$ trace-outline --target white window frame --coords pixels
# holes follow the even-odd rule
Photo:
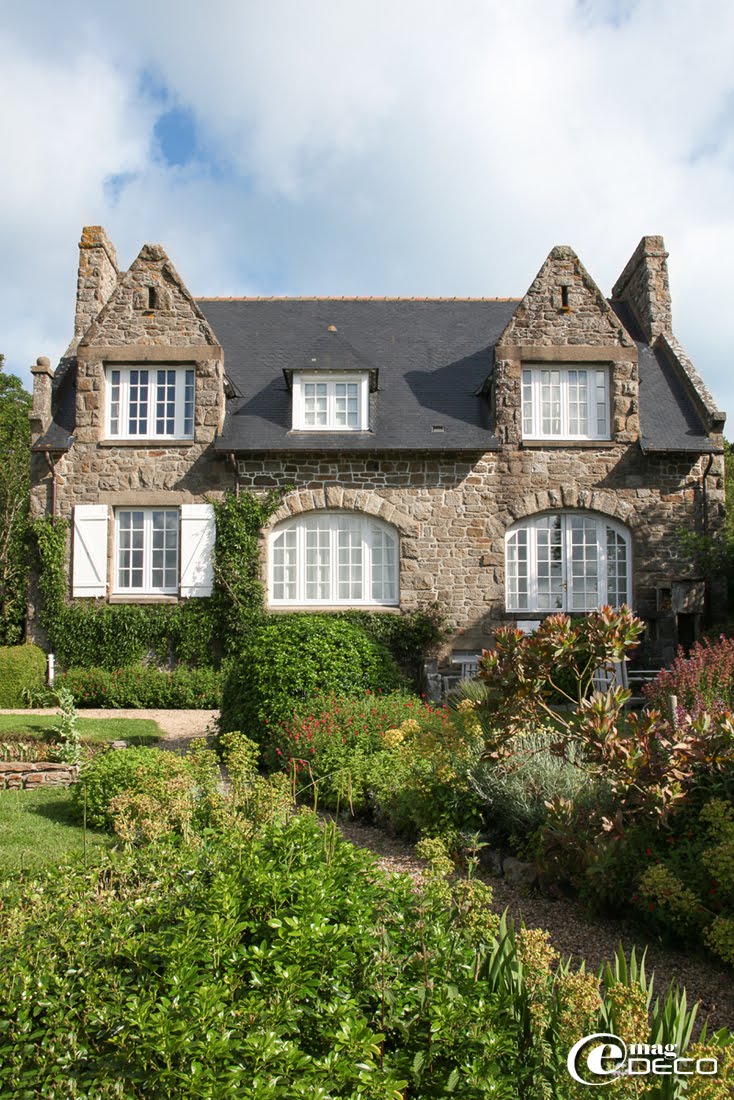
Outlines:
[[[111,363],[105,366],[106,394],[105,432],[108,439],[155,440],[189,440],[194,439],[196,399],[196,371],[193,365],[176,366],[164,363],[130,364]],[[157,431],[158,372],[175,372],[174,415],[173,431]],[[129,421],[131,394],[131,376],[133,372],[147,372],[147,404],[146,431],[139,433],[131,432]],[[187,383],[191,388],[190,417],[186,417]],[[117,430],[113,430],[113,410],[116,415]],[[187,430],[186,419],[191,422]],[[117,374],[119,381],[114,381]]]
[[[352,512],[308,512],[282,522],[270,533],[268,549],[268,586],[269,604],[273,607],[399,606],[400,541],[397,529],[375,517]],[[310,520],[328,521],[328,546],[329,590],[326,598],[306,598],[306,538]],[[338,598],[339,575],[338,564],[338,533],[345,520],[359,525],[361,545],[361,558],[362,598]],[[378,528],[394,541],[392,579],[395,596],[391,599],[372,599],[372,569],[374,548],[371,538],[373,528]],[[274,594],[276,579],[275,549],[281,535],[295,530],[295,545],[289,549],[295,550],[296,596],[277,598]],[[369,596],[364,596],[365,586],[369,586]]]
[[[523,363],[521,377],[522,407],[522,438],[529,440],[606,440],[610,440],[610,368],[603,364],[561,364],[547,363]],[[588,399],[587,414],[588,432],[571,431],[571,399],[574,380],[572,375],[586,374]],[[543,388],[549,384],[557,385],[559,405],[557,421],[558,430],[548,429],[543,414]]]
[[[180,508],[160,507],[152,507],[140,508],[133,505],[119,507],[114,510],[114,549],[112,579],[112,593],[118,595],[142,596],[155,595],[177,595],[179,591],[181,564],[181,533]],[[170,586],[153,586],[152,580],[153,564],[153,512],[162,512],[175,514],[177,535],[176,550],[176,575],[175,584]],[[132,513],[143,513],[143,586],[124,586],[119,583],[121,514]]]
[[[292,385],[293,415],[293,429],[298,431],[339,432],[366,431],[369,426],[369,373],[365,372],[298,371],[293,374]],[[336,385],[345,383],[358,384],[358,421],[356,425],[337,425],[336,420],[337,413],[336,400]],[[326,424],[312,425],[306,423],[306,403],[305,384],[325,384],[327,389],[326,397],[327,401]]]
[[[539,612],[576,614],[591,611],[608,603],[632,605],[632,581],[631,538],[629,530],[611,518],[594,513],[575,511],[558,511],[535,515],[518,522],[507,531],[505,539],[505,568],[506,608],[509,612],[535,613]],[[574,606],[573,559],[573,526],[571,521],[575,517],[596,525],[596,561],[598,581],[598,600],[583,606]],[[539,530],[547,530],[547,520],[560,515],[561,579],[561,606],[542,606],[543,601],[538,592],[539,571],[538,566]],[[607,534],[608,529],[623,540],[625,557],[625,599],[617,601],[610,598],[609,569]],[[527,533],[527,600],[523,603],[519,597],[520,584],[515,582],[512,566],[514,561],[519,578],[518,552],[519,541],[515,538],[522,532]]]

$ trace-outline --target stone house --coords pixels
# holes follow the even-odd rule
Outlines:
[[[203,597],[211,591],[215,528],[211,501],[228,490],[290,487],[262,537],[262,576],[271,610],[364,607],[390,615],[440,604],[454,633],[438,659],[444,670],[468,667],[501,624],[530,629],[550,612],[584,612],[604,603],[629,603],[647,621],[646,660],[670,658],[677,642],[695,637],[706,609],[706,585],[680,565],[676,529],[716,530],[724,520],[723,417],[673,334],[665,251],[661,237],[644,237],[606,300],[570,247],[554,247],[523,299],[277,298],[193,298],[160,245],[145,245],[127,273],[118,271],[115,250],[101,227],[87,227],[81,238],[74,338],[55,372],[44,357],[34,367],[32,513],[55,513],[70,518],[69,597],[87,600],[153,602]]]

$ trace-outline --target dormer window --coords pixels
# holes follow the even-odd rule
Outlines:
[[[604,367],[528,365],[522,370],[522,410],[523,438],[533,440],[548,439],[601,440],[610,438],[609,398],[609,369]]]
[[[334,372],[317,371],[313,372],[294,372],[292,383],[293,405],[293,429],[301,431],[368,431],[369,372],[350,372],[341,374]]]
[[[193,368],[164,366],[156,368],[122,366],[106,368],[107,408],[106,433],[108,438],[135,439],[143,438],[150,439],[193,439],[194,433],[195,372]]]

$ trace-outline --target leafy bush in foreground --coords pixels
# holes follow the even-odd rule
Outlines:
[[[632,1041],[688,1044],[692,1017],[675,995],[654,1006],[645,976],[619,958],[600,980],[562,965],[541,931],[512,931],[487,909],[491,891],[470,878],[451,884],[445,877],[447,860],[434,841],[422,850],[430,862],[427,887],[418,895],[407,878],[381,878],[369,855],[345,843],[308,814],[245,835],[234,829],[204,833],[195,844],[159,843],[131,849],[94,867],[2,884],[0,902],[0,1097],[28,1100],[41,1096],[90,1100],[150,1100],[342,1098],[346,1100],[426,1100],[446,1097],[569,1100],[576,1095],[564,1065],[571,1042],[595,1030],[617,1030]],[[728,1035],[715,1048],[723,1063],[729,1057]],[[636,1077],[634,1095],[645,1095]]]
[[[220,723],[222,731],[241,730],[261,744],[266,740],[266,727],[283,721],[297,712],[315,696],[331,692],[349,696],[360,695],[366,691],[385,692],[404,686],[397,665],[387,649],[355,624],[321,615],[272,616],[250,634],[237,657],[229,661],[224,681]]]
[[[134,747],[123,750],[115,750],[97,754],[83,767],[79,781],[72,789],[72,803],[79,822],[86,816],[87,825],[99,828],[112,828],[113,815],[110,809],[111,800],[127,791],[144,794],[158,783],[180,778],[185,779],[190,773],[188,760],[173,753],[153,748]]]
[[[677,696],[680,720],[687,714],[696,717],[703,711],[715,716],[734,709],[734,638],[721,637],[717,640],[705,640],[695,643],[688,658],[680,651],[669,668],[663,669],[654,680],[643,689],[649,705],[667,713],[669,696]]]

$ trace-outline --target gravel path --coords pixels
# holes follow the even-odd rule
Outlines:
[[[219,712],[215,710],[171,710],[115,709],[90,708],[78,710],[79,717],[113,719],[120,718],[151,719],[158,724],[164,735],[160,747],[174,751],[185,752],[191,739],[205,736]],[[0,714],[39,715],[58,715],[58,707],[29,710],[0,710]]]
[[[689,1003],[699,1002],[698,1026],[708,1018],[709,1030],[724,1027],[734,1030],[734,987],[731,972],[711,962],[647,942],[639,929],[619,919],[589,917],[574,900],[558,900],[523,894],[502,879],[483,874],[482,878],[493,887],[494,908],[500,913],[506,909],[517,922],[521,918],[528,927],[548,929],[554,945],[563,957],[572,956],[576,965],[585,960],[587,969],[595,972],[603,962],[611,959],[621,941],[628,955],[633,944],[639,957],[647,947],[646,970],[648,974],[655,973],[657,990],[665,989],[672,981],[685,986]],[[407,874],[420,882],[426,865],[414,855],[413,848],[375,828],[344,820],[339,822],[342,835],[352,843],[370,850],[377,858],[378,865],[386,871]]]

